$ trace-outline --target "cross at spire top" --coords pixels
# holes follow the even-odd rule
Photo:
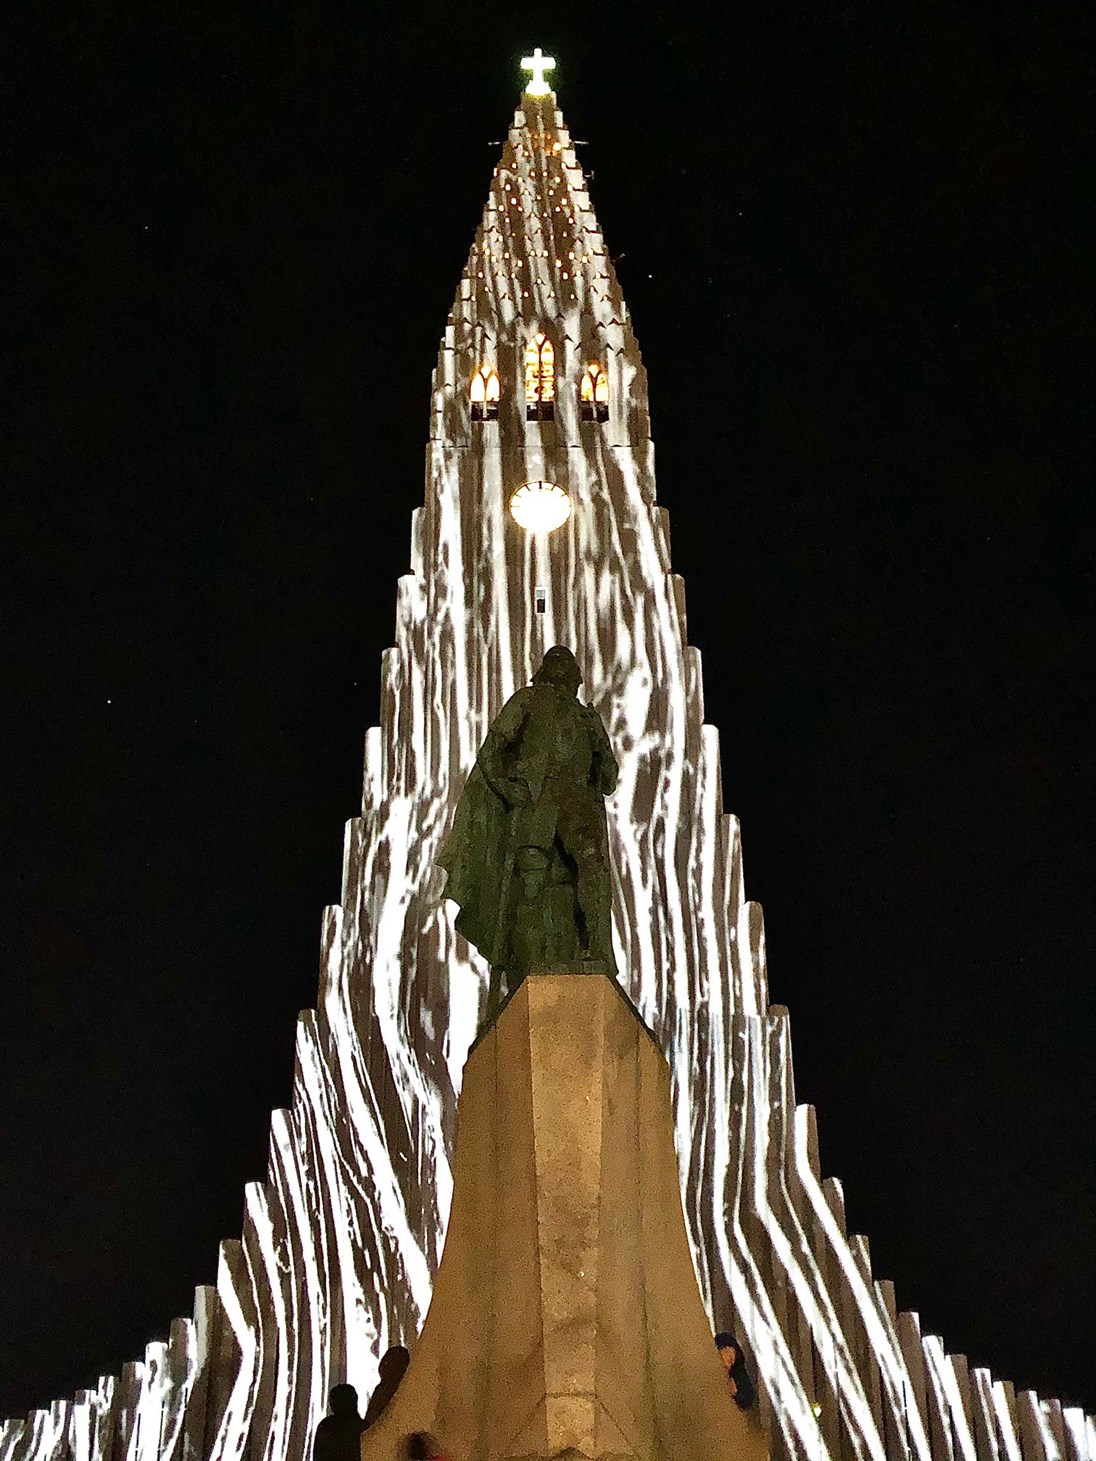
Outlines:
[[[545,72],[555,68],[554,58],[544,55],[538,45],[531,56],[522,57],[520,65],[522,69],[531,73],[530,78],[525,88],[525,93],[532,96],[545,96],[551,93],[545,78]]]

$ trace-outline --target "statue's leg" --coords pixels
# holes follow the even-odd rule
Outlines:
[[[509,993],[525,974],[544,966],[546,958],[545,918],[545,900],[551,856],[543,848],[526,846],[517,850],[514,862],[514,873],[517,889],[511,922],[509,943],[513,956],[508,987]]]
[[[576,900],[578,907],[580,937],[584,943],[583,956],[611,963],[611,931],[608,876],[604,858],[596,846],[584,845],[575,849],[573,856],[577,871]]]
[[[574,966],[581,957],[581,943],[579,935],[576,895],[576,872],[574,863],[557,840],[552,850],[543,905],[543,919],[547,968],[555,970],[564,970]]]
[[[501,1006],[503,995],[503,976],[504,972],[500,966],[492,965],[490,971],[488,994],[484,1025],[489,1025],[496,1017]]]

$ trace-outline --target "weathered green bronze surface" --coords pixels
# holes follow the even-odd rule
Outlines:
[[[611,880],[604,799],[616,786],[618,768],[606,730],[597,711],[577,700],[581,673],[572,651],[558,645],[548,650],[530,685],[516,692],[492,723],[458,804],[454,824],[438,861],[449,875],[445,894],[460,906],[455,926],[493,966],[488,1019],[529,972],[579,971],[615,974],[611,935]]]

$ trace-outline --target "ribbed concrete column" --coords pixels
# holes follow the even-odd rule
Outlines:
[[[613,981],[601,976],[542,975],[529,978],[468,1061],[459,1108],[452,1213],[431,1307],[403,1385],[385,1417],[364,1439],[362,1461],[395,1461],[409,1432],[428,1429],[455,1461],[524,1461],[528,1458],[582,1457],[616,1461],[759,1461],[767,1455],[765,1436],[732,1405],[697,1286],[681,1208],[666,1062]]]

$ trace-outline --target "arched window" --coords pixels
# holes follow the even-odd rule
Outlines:
[[[554,349],[551,342],[543,332],[537,332],[527,346],[525,360],[525,390],[528,420],[554,420]]]
[[[580,419],[593,421],[604,422],[608,420],[609,385],[607,375],[604,369],[599,363],[593,362],[588,365],[582,377],[580,391]]]
[[[482,365],[472,380],[470,391],[471,419],[478,422],[497,420],[499,412],[500,386],[498,376],[494,369],[487,365]]]

